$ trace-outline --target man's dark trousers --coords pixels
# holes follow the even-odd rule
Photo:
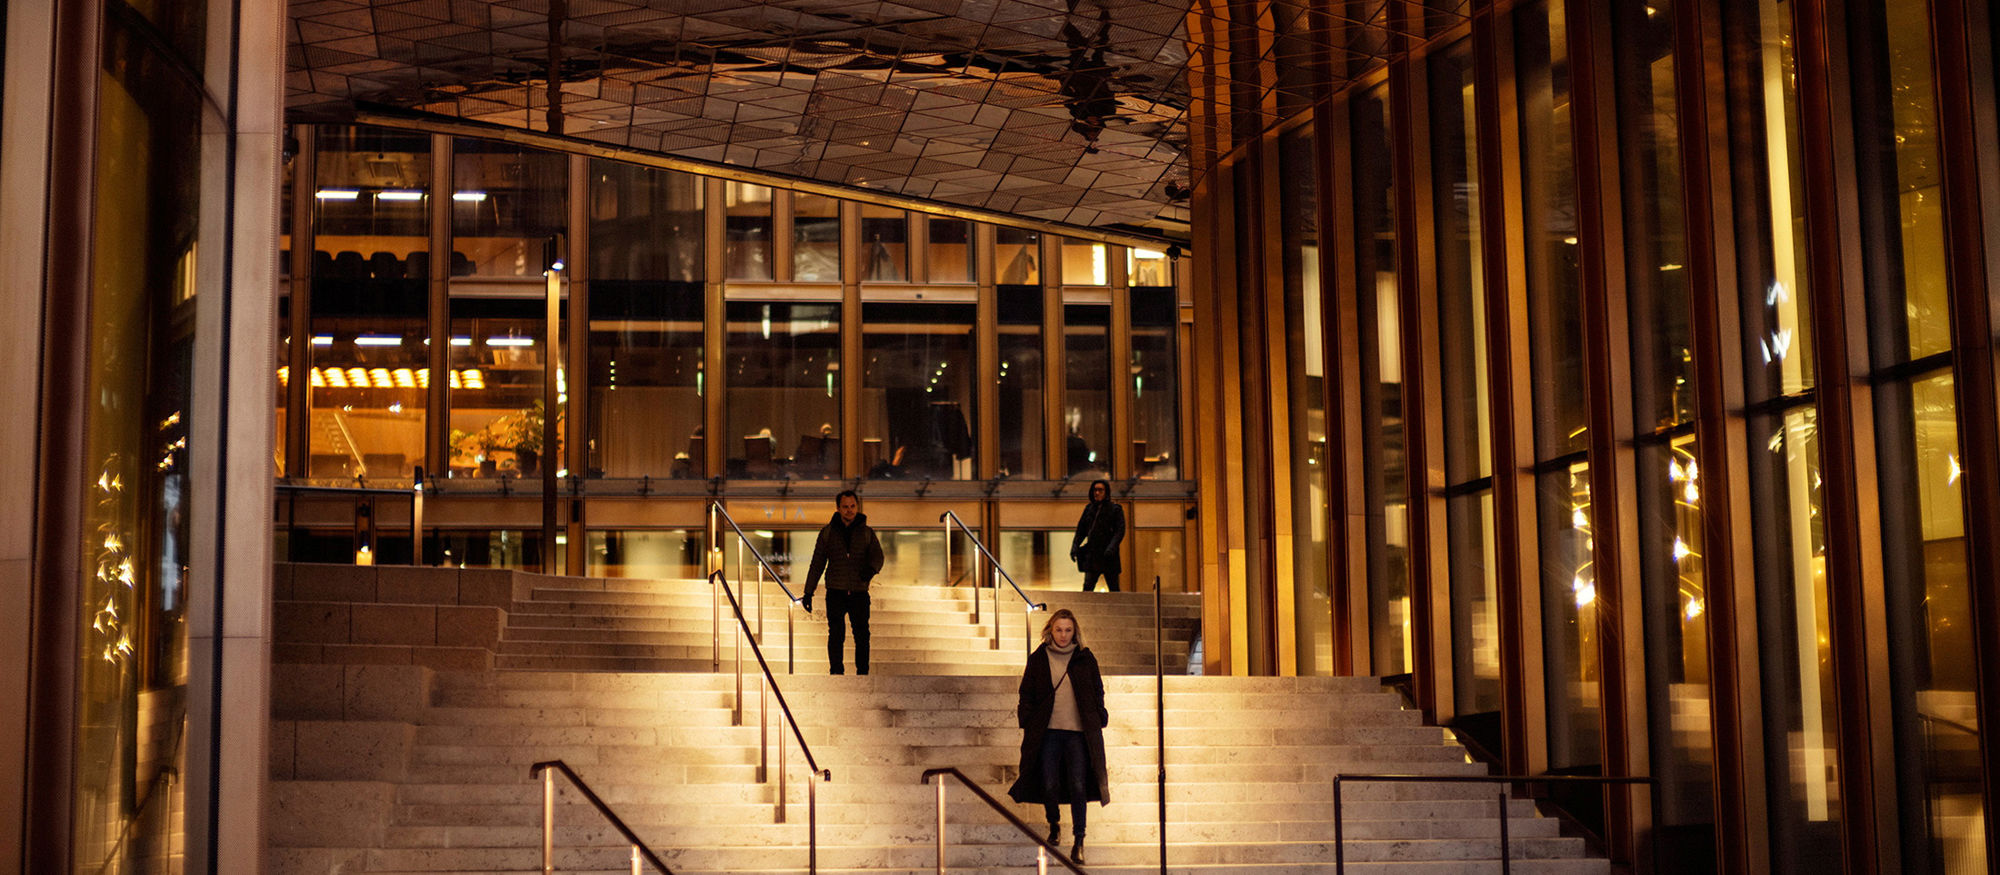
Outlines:
[[[846,637],[846,622],[852,622],[855,641],[855,662],[858,675],[869,674],[869,619],[870,597],[867,592],[856,592],[828,588],[826,612],[830,624],[827,644],[830,674],[844,674],[844,649]]]

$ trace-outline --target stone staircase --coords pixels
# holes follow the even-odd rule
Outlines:
[[[783,819],[777,781],[759,782],[758,679],[746,675],[743,726],[732,721],[733,673],[710,673],[706,584],[579,580],[492,571],[280,566],[279,663],[274,668],[268,870],[319,873],[522,872],[540,868],[541,785],[528,775],[532,762],[563,759],[678,873],[803,872],[807,867],[807,770],[797,748],[789,749]],[[825,676],[820,622],[798,624],[799,673],[778,679],[814,753],[833,780],[818,784],[818,869],[830,873],[928,874],[936,868],[936,788],[918,783],[923,769],[953,765],[998,797],[1014,776],[1020,735],[1013,712],[1020,659],[1018,632],[999,653],[985,646],[961,593],[916,587],[877,600],[875,675]],[[1165,719],[1169,869],[1176,873],[1332,873],[1331,777],[1343,773],[1484,774],[1460,748],[1371,678],[1256,678],[1168,676]],[[1112,805],[1092,806],[1088,850],[1090,872],[1158,871],[1154,688],[1151,671],[1151,594],[1048,593],[1083,616],[1087,644],[1135,674],[1107,676]],[[1483,873],[1499,869],[1495,802],[1490,785],[1371,784],[1346,787],[1346,859],[1352,872]],[[1018,872],[1036,864],[1031,844],[969,792],[947,788],[948,863],[954,872]],[[558,780],[557,871],[630,872],[629,848],[578,794]],[[1604,873],[1609,867],[1522,800],[1509,809],[1515,872]],[[917,630],[955,624],[956,653]],[[782,667],[781,624],[765,616],[775,662]],[[676,639],[690,609],[697,612],[698,641]],[[928,642],[891,659],[891,635]],[[635,672],[588,660],[635,660],[655,669]],[[1194,632],[1192,615],[1182,617],[1180,658]],[[705,671],[661,671],[671,660],[690,660]],[[772,743],[782,738],[776,702],[769,702]],[[950,622],[905,605],[942,604]],[[626,647],[691,648],[695,653],[626,652]],[[1040,825],[1039,807],[1014,806],[1022,820]]]
[[[756,686],[750,686],[744,726],[731,725],[731,674],[563,672],[440,672],[417,666],[279,666],[275,707],[270,870],[278,872],[491,872],[535,870],[539,865],[540,786],[528,777],[532,762],[562,758],[678,872],[802,872],[806,864],[806,769],[796,749],[789,755],[787,823],[776,823],[777,785],[759,783]],[[1227,678],[1169,677],[1166,708],[1170,869],[1177,872],[1331,872],[1331,777],[1340,772],[1482,774],[1454,744],[1368,678]],[[1014,717],[1012,677],[800,675],[779,681],[830,781],[818,786],[819,866],[823,871],[914,874],[935,867],[935,788],[917,783],[924,768],[954,765],[996,794],[1013,778],[1019,734]],[[1478,786],[1353,785],[1346,789],[1347,860],[1354,872],[1471,873],[1496,868],[1497,832],[1489,788]],[[1088,857],[1091,871],[1153,871],[1158,866],[1152,680],[1115,676],[1107,680],[1113,723],[1107,731],[1113,805],[1092,807]],[[1033,866],[1030,844],[965,790],[947,790],[951,868],[980,874]],[[597,814],[564,786],[556,815],[559,871],[629,872],[626,847]],[[1510,823],[1516,872],[1608,872],[1526,802],[1515,802]],[[1039,824],[1041,811],[1017,805],[1016,815]]]

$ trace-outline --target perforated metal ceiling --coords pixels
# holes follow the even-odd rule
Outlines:
[[[1203,32],[1207,13],[1185,0],[570,0],[293,0],[288,93],[293,117],[304,120],[350,119],[360,107],[383,106],[582,138],[595,142],[1082,226],[1169,226],[1185,213],[1166,188],[1188,182],[1189,20]],[[1459,12],[1392,13],[1390,0],[1369,0],[1344,17],[1275,11],[1260,21],[1266,58],[1280,64],[1304,63],[1305,46],[1338,41],[1338,66],[1382,53],[1396,19],[1430,31]],[[560,96],[551,114],[548,70],[560,69]]]

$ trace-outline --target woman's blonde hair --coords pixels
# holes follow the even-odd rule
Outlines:
[[[1056,610],[1045,624],[1041,634],[1041,641],[1045,644],[1052,643],[1054,623],[1059,620],[1068,619],[1072,624],[1075,633],[1071,642],[1079,647],[1084,639],[1080,623],[1072,611],[1066,608]]]

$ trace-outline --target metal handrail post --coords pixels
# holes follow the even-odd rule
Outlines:
[[[1334,844],[1336,868],[1335,875],[1344,875],[1344,851],[1342,789],[1342,780],[1341,776],[1336,775],[1332,781],[1334,816]]]
[[[944,537],[944,553],[943,574],[945,586],[954,587],[955,579],[952,574],[951,557],[952,553],[951,544],[951,536],[952,532],[948,521],[941,519],[941,525]]]
[[[788,776],[786,747],[781,737],[778,745],[779,761],[778,775],[779,789],[777,796],[776,822],[781,824],[786,822],[788,795]]]
[[[768,700],[767,687],[759,677],[758,682],[760,698],[759,707],[760,720],[758,782],[767,783],[769,779],[769,733],[767,704]],[[782,782],[782,763],[780,770]]]
[[[816,875],[817,869],[817,828],[816,805],[816,792],[817,782],[808,780],[809,824],[809,875]]]
[[[1167,875],[1167,829],[1166,772],[1164,733],[1164,687],[1163,632],[1161,578],[1156,575],[1155,582],[1156,712],[1157,764],[1160,874]]]
[[[555,796],[554,772],[550,770],[543,773],[544,784],[543,793],[542,872],[546,875],[550,875],[554,872],[553,857],[554,838],[553,831]]]
[[[720,671],[720,647],[719,643],[721,620],[720,610],[721,592],[711,579],[712,637],[712,671]],[[709,553],[710,565],[709,572],[713,574],[722,571],[723,554],[720,546],[711,548]]]
[[[744,624],[740,623],[733,630],[735,643],[734,648],[733,666],[735,678],[735,692],[732,715],[732,726],[743,726],[743,716],[742,646],[745,635]]]
[[[1507,804],[1508,798],[1504,784],[1498,794],[1500,829],[1500,840],[1501,870],[1504,875],[1511,875],[1511,855]]]
[[[945,829],[946,813],[946,788],[943,776],[937,776],[937,847],[936,870],[939,875],[943,875],[946,871],[946,833]]]

